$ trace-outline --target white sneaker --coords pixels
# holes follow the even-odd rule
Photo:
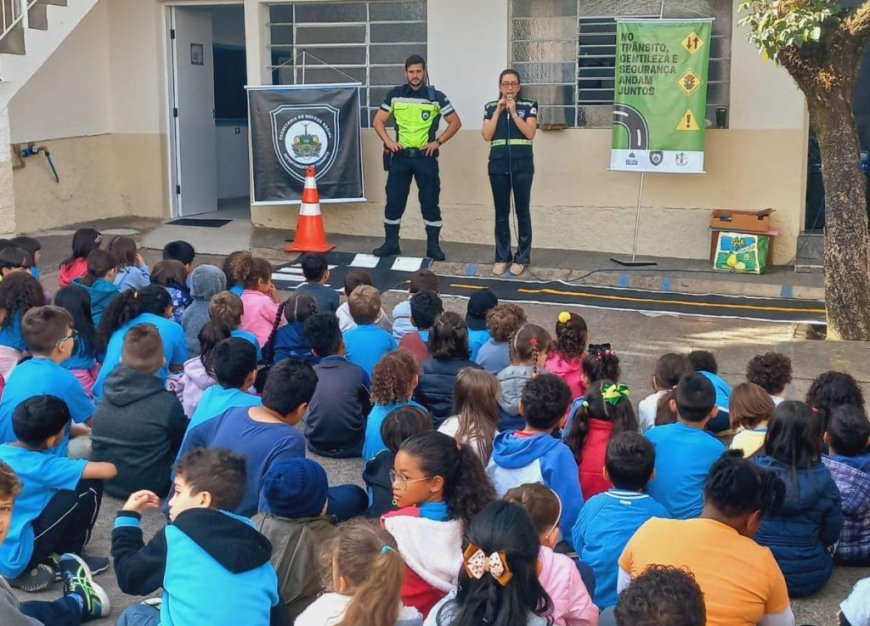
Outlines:
[[[499,262],[494,264],[492,271],[493,275],[499,276],[503,275],[507,272],[508,268],[508,263]]]

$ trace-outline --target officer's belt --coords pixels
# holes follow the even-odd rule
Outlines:
[[[394,153],[394,156],[396,156],[408,158],[412,158],[421,156],[425,156],[424,149],[422,148],[404,148]]]
[[[499,139],[497,140],[492,140],[490,143],[491,147],[498,147],[508,145],[512,145],[531,146],[533,141],[526,139]]]

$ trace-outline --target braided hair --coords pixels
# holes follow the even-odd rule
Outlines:
[[[264,362],[267,366],[271,365],[274,359],[277,334],[282,318],[289,324],[302,323],[317,313],[316,302],[312,296],[302,292],[294,292],[278,307],[271,332],[267,341],[262,350]]]
[[[538,375],[538,364],[541,353],[545,354],[549,352],[553,343],[552,339],[548,332],[543,328],[534,324],[524,324],[517,332],[514,336],[512,344],[513,354],[514,360],[523,363],[528,361],[532,361],[533,367],[533,376]]]

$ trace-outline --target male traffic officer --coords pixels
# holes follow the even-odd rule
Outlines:
[[[418,55],[412,55],[405,60],[406,84],[390,89],[373,122],[374,128],[390,155],[386,192],[386,202],[384,220],[385,242],[372,252],[379,257],[400,255],[399,234],[402,216],[405,210],[412,177],[416,180],[421,210],[427,237],[427,256],[440,262],[446,258],[439,245],[439,236],[442,225],[442,218],[439,204],[440,182],[438,163],[439,148],[458,132],[462,124],[458,114],[443,93],[426,84],[426,61]],[[387,133],[386,124],[392,114],[397,132],[395,140]],[[438,136],[439,122],[443,116],[448,127]]]

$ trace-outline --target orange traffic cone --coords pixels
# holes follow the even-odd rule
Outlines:
[[[301,201],[300,211],[294,241],[283,250],[287,252],[308,252],[325,253],[335,248],[326,241],[326,237],[315,178],[315,171],[312,166],[306,169],[306,176]]]

